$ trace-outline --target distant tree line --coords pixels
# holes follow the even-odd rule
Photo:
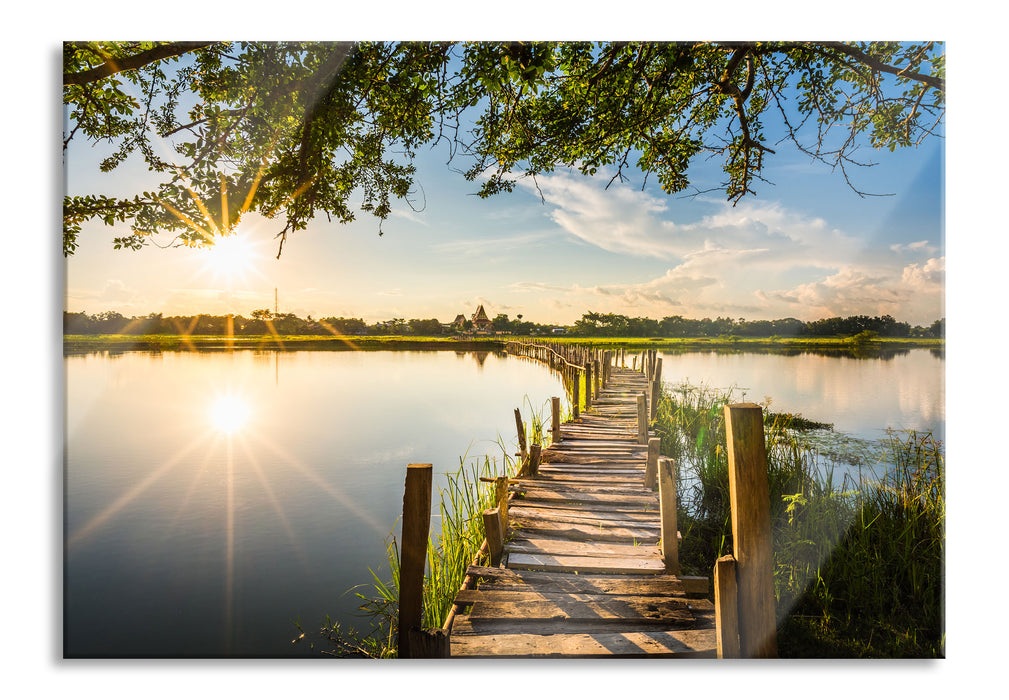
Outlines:
[[[556,328],[563,328],[568,335],[587,337],[711,337],[728,336],[751,337],[851,337],[859,333],[898,338],[942,338],[945,334],[945,319],[937,320],[927,328],[897,321],[890,315],[876,317],[862,316],[838,317],[807,322],[792,318],[748,321],[742,318],[689,319],[674,315],[660,320],[590,312],[570,326],[544,325],[522,320],[522,314],[511,320],[505,313],[493,317],[494,331],[517,335],[553,335]],[[359,318],[329,317],[303,319],[292,313],[274,313],[265,308],[251,311],[250,317],[227,315],[164,316],[159,313],[130,317],[111,311],[89,315],[83,312],[64,312],[64,334],[123,334],[254,335],[406,335],[427,336],[450,335],[468,330],[469,323],[458,326],[443,323],[436,319],[408,319],[397,318],[370,324]]]
[[[831,318],[806,323],[794,318],[748,321],[743,318],[720,317],[716,318],[690,319],[679,316],[666,317],[661,320],[646,318],[633,318],[617,314],[604,314],[589,311],[569,329],[569,334],[580,336],[629,337],[661,337],[665,338],[737,336],[742,337],[831,337],[836,336],[849,337],[865,332],[883,337],[904,338],[943,338],[945,333],[945,319],[936,320],[927,328],[898,321],[889,315],[873,317],[863,315]]]

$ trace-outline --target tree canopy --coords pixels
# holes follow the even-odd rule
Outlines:
[[[94,219],[128,230],[115,238],[115,248],[141,249],[158,233],[170,234],[174,245],[202,245],[231,232],[247,211],[280,220],[278,258],[289,233],[302,229],[316,216],[349,223],[362,210],[385,221],[396,199],[414,204],[415,155],[421,146],[443,143],[467,179],[479,182],[480,197],[513,190],[516,180],[568,167],[590,175],[606,169],[617,182],[638,171],[670,193],[688,190],[692,164],[701,156],[720,158],[725,196],[732,201],[754,194],[767,158],[779,148],[768,132],[817,160],[838,168],[847,180],[849,166],[866,164],[857,152],[864,143],[881,150],[908,147],[941,130],[945,112],[945,57],[942,43],[854,42],[602,42],[464,43],[438,42],[67,42],[63,49],[64,153],[75,138],[108,147],[100,169],[111,172],[132,156],[141,157],[157,183],[150,189],[123,196],[69,193],[64,198],[64,255],[75,252],[82,223]]]

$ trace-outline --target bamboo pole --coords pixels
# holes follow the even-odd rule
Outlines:
[[[770,509],[762,409],[756,403],[725,405],[725,416],[733,545],[737,568],[740,653],[745,658],[773,658],[777,656]]]
[[[716,610],[716,646],[718,658],[739,658],[740,652],[737,600],[737,578],[736,561],[732,555],[727,555],[716,560],[714,571],[714,602]]]
[[[423,602],[423,584],[431,510],[432,464],[408,464],[403,503],[400,574],[400,591],[398,633],[398,652],[400,659],[413,657],[410,641],[410,630],[416,628],[422,628]]]
[[[678,547],[677,498],[676,483],[673,459],[667,458],[660,458],[658,462],[658,476],[660,507],[661,535],[661,547],[667,573],[679,574]]]

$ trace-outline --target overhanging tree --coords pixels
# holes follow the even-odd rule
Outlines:
[[[288,236],[320,215],[346,224],[361,210],[385,221],[396,198],[414,204],[415,153],[422,145],[446,143],[450,162],[465,160],[464,177],[480,182],[481,197],[512,190],[518,177],[533,177],[563,166],[591,175],[607,167],[617,181],[636,171],[655,178],[667,193],[690,188],[690,168],[700,155],[720,158],[724,193],[732,202],[755,192],[767,158],[780,146],[767,142],[768,123],[797,149],[848,174],[864,142],[879,150],[908,147],[941,130],[945,112],[944,52],[941,43],[852,42],[646,43],[538,42],[534,43],[160,42],[77,42],[64,44],[65,153],[74,138],[107,145],[111,152],[99,165],[106,172],[139,155],[153,175],[153,188],[127,196],[69,193],[64,198],[64,254],[75,252],[82,223],[94,218],[126,230],[114,247],[139,249],[163,232],[173,236],[170,245],[203,245],[230,233],[248,211],[280,219],[278,257]]]

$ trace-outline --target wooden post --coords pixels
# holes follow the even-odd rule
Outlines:
[[[637,394],[637,410],[638,432],[638,444],[647,444],[648,436],[648,423],[645,393]]]
[[[732,555],[727,555],[716,560],[714,571],[714,602],[716,610],[716,645],[718,658],[739,658],[740,652],[737,599],[736,561]]]
[[[594,383],[593,390],[593,395],[598,397],[601,389],[601,369],[599,360],[595,359],[593,362],[593,379]]]
[[[507,531],[508,525],[508,477],[497,477],[495,480],[495,502],[498,509],[503,531]]]
[[[530,445],[529,464],[529,469],[528,474],[532,477],[538,477],[538,469],[540,461],[541,449],[541,445],[537,444]]]
[[[551,397],[551,414],[552,412],[551,434],[552,442],[557,443],[561,441],[560,432],[560,397]]]
[[[661,547],[667,573],[679,574],[678,547],[677,498],[676,482],[673,459],[660,457],[658,465],[658,473],[660,508],[661,534]]]
[[[520,466],[525,463],[527,456],[527,450],[525,430],[520,411],[517,407],[514,411],[520,451]]]
[[[398,631],[398,653],[400,658],[413,658],[410,642],[410,629],[422,627],[423,601],[423,583],[431,512],[432,464],[408,464],[403,503],[400,574],[400,593]]]
[[[661,393],[661,376],[662,358],[657,358],[655,364],[654,377],[650,385],[650,400],[649,404],[650,412],[650,417],[653,421],[657,413],[657,407]]]
[[[450,658],[450,637],[444,629],[436,629],[424,630],[415,628],[410,631],[410,647],[413,653],[413,658]]]
[[[661,439],[657,437],[653,438],[649,438],[647,442],[648,446],[646,468],[644,478],[644,484],[645,488],[655,490],[657,483],[657,478],[660,448]]]
[[[491,565],[495,567],[499,566],[502,558],[504,539],[504,533],[499,508],[488,509],[483,511],[483,518],[488,546],[491,558]]]
[[[577,367],[573,371],[572,395],[573,417],[574,419],[578,419],[580,414],[580,409],[579,405],[580,401],[580,389],[581,373]]]
[[[777,656],[772,544],[769,513],[770,509],[762,410],[758,404],[744,403],[724,406],[725,416],[733,546],[737,569],[740,651],[742,658],[773,658]]]
[[[591,362],[587,361],[584,366],[585,372],[585,405],[587,410],[591,406],[592,398],[592,367]]]

